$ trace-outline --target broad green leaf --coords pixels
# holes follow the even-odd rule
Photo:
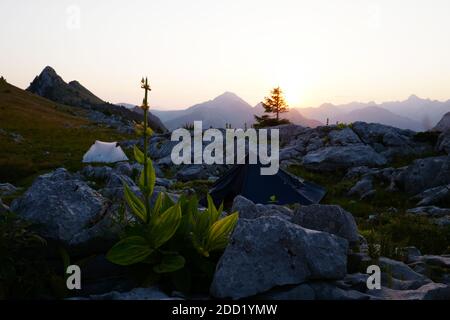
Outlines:
[[[206,242],[206,250],[209,251],[219,250],[225,248],[228,243],[229,237],[235,226],[237,222],[238,218],[238,213],[236,212],[222,219],[217,221],[213,224],[209,230],[208,235]]]
[[[145,157],[144,159],[144,154],[135,144],[133,150],[134,152],[134,156],[136,161],[141,164],[144,164]]]
[[[139,186],[143,192],[147,194],[147,195],[151,195],[153,192],[154,187],[156,182],[156,177],[152,162],[148,157],[147,160],[147,167],[142,170],[139,179]],[[146,187],[145,183],[145,179],[147,178],[147,182],[148,184]]]
[[[172,254],[170,255],[164,255],[160,264],[155,266],[154,266],[153,270],[157,273],[168,273],[176,271],[184,267],[185,263],[185,259],[183,256],[176,254],[177,255]]]
[[[109,251],[106,256],[108,260],[116,264],[125,266],[134,264],[143,261],[153,252],[145,238],[137,236],[133,236],[124,239],[115,244]]]
[[[170,239],[172,238],[179,226],[181,219],[181,211],[180,206],[177,204],[168,209],[164,212],[156,217],[152,222],[149,233],[152,243],[154,249],[157,249]]]
[[[148,221],[147,220],[147,215],[144,203],[134,194],[126,183],[124,183],[124,193],[125,199],[127,203],[131,209],[134,215],[140,219],[144,222]]]
[[[211,196],[208,193],[207,197],[208,207],[208,211],[210,215],[210,225],[216,221],[217,221],[220,214],[220,213],[217,209]]]
[[[164,195],[162,192],[158,194],[158,195],[154,205],[152,209],[151,223],[153,222],[160,213],[162,210],[161,211]]]
[[[162,206],[160,211],[165,211],[176,204],[174,202],[167,194],[164,194]],[[181,210],[181,206],[180,204],[180,208]]]

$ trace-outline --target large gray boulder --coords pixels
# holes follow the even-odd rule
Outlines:
[[[385,157],[374,151],[374,149],[366,145],[350,145],[341,147],[337,146],[326,147],[310,153],[303,157],[303,165],[307,168],[312,170],[327,171],[333,171],[337,169],[347,169],[352,167],[365,166],[373,167],[386,165],[387,161]]]
[[[213,296],[219,298],[230,298],[237,299],[255,295],[269,290],[273,287],[292,284],[298,284],[311,279],[339,279],[344,277],[346,273],[348,242],[344,239],[327,233],[310,230],[289,222],[279,217],[262,217],[252,220],[240,219],[231,237],[230,242],[219,262],[216,269],[210,291]]]
[[[396,182],[400,187],[408,193],[414,195],[430,188],[450,184],[450,156],[442,156],[438,157],[432,157],[416,160],[409,166],[396,176]]]
[[[348,240],[348,242],[355,243],[359,242],[359,238],[357,226],[354,218],[351,213],[347,212],[339,206],[335,205],[326,205],[315,204],[307,206],[301,206],[295,210],[292,222],[297,224],[305,228],[326,232],[333,234]]]
[[[11,208],[20,217],[33,223],[36,227],[39,234],[49,239],[58,241],[70,247],[77,247],[85,245],[91,242],[100,242],[109,240],[115,236],[115,230],[112,226],[112,215],[109,209],[111,203],[99,193],[89,187],[85,182],[78,179],[62,167],[50,173],[38,177],[24,195],[13,201]]]

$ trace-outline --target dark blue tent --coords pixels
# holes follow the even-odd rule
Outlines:
[[[277,174],[273,175],[260,175],[261,164],[242,164],[236,165],[224,174],[220,179],[215,182],[210,190],[210,194],[216,204],[223,202],[230,203],[236,195],[241,195],[256,203],[267,204],[272,203],[281,205],[299,203],[303,205],[316,204],[320,202],[326,194],[326,190],[320,186],[297,177],[280,168]]]

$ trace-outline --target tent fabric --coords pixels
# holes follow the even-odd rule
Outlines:
[[[280,168],[277,174],[273,175],[260,175],[261,164],[243,164],[241,165],[236,165],[227,172],[218,180],[213,185],[210,191],[210,194],[216,204],[223,202],[228,203],[232,201],[236,195],[242,195],[255,203],[266,204],[274,204],[283,205],[297,203],[304,205],[316,204],[320,202],[326,194],[326,190],[322,187],[316,184],[304,180],[295,176]],[[271,200],[275,195],[275,201]]]
[[[83,157],[83,163],[111,163],[123,161],[127,161],[129,160],[125,154],[120,146],[115,142],[108,142],[96,141],[85,154]]]

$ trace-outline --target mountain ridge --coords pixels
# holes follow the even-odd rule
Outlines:
[[[116,116],[128,122],[142,122],[142,115],[122,106],[109,103],[102,100],[86,88],[77,80],[73,80],[67,83],[57,73],[52,67],[47,66],[34,79],[26,90],[48,99],[52,101],[70,106],[79,107],[100,112],[108,116]],[[157,116],[149,114],[149,125],[155,130],[161,132],[167,131],[167,129]]]

